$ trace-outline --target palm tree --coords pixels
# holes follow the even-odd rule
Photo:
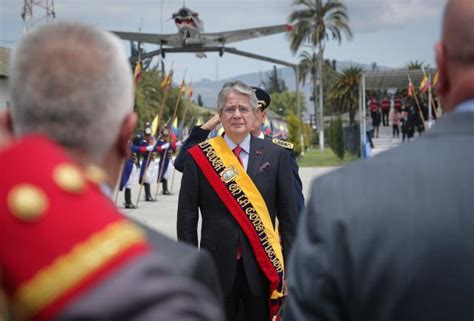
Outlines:
[[[312,80],[313,84],[312,91],[312,98],[314,105],[314,110],[316,114],[317,110],[316,90],[317,92],[317,77],[318,73],[317,66],[318,57],[314,51],[311,53],[307,51],[303,51],[300,55],[300,62],[298,66],[298,70],[299,80],[302,84],[305,84],[308,74]],[[318,121],[320,117],[318,114]]]
[[[339,74],[337,79],[334,84],[330,87],[328,98],[337,111],[342,113],[347,112],[349,113],[349,118],[350,124],[355,124],[355,114],[358,108],[359,92],[359,85],[363,70],[361,67],[351,67],[346,69],[345,69]]]
[[[308,43],[313,47],[313,52],[317,51],[318,55],[318,71],[321,79],[322,70],[322,66],[325,44],[331,38],[341,42],[343,32],[349,40],[353,36],[348,24],[347,7],[338,0],[295,0],[294,6],[303,6],[290,14],[289,20],[293,25],[293,30],[290,35],[290,48],[295,54],[304,43]],[[324,148],[323,120],[323,89],[322,80],[319,83],[319,138],[321,152]]]
[[[411,70],[420,70],[425,69],[425,70],[430,68],[430,65],[425,63],[426,62],[422,61],[414,60],[415,61],[411,61],[406,65],[406,69]]]

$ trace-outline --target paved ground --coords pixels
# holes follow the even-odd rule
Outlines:
[[[129,210],[122,207],[123,200],[123,193],[119,193],[117,199],[117,204],[122,211],[128,216],[133,217],[155,229],[175,239],[176,237],[176,218],[179,187],[180,189],[181,174],[176,171],[172,191],[173,195],[169,196],[159,195],[156,202],[147,202],[143,201],[144,195],[144,191],[142,191],[138,209]],[[311,181],[315,178],[328,172],[335,169],[330,167],[307,167],[303,168],[300,168],[300,174],[303,184],[303,192],[306,197],[309,192]],[[132,192],[132,196],[133,202],[136,202],[138,192],[138,188],[135,188]],[[152,192],[154,196],[156,188],[156,184],[152,188]]]
[[[377,138],[373,138],[374,149],[372,149],[372,156],[374,156],[384,151],[388,150],[397,146],[401,143],[401,139],[402,135],[400,129],[400,136],[397,138],[393,138],[392,135],[392,127],[391,125],[389,126],[380,126],[379,129],[379,137]]]
[[[179,172],[175,171],[175,175],[173,184],[169,183],[173,195],[168,196],[158,195],[156,202],[147,202],[143,201],[144,197],[144,191],[141,192],[141,199],[139,203],[139,208],[132,210],[124,209],[122,205],[123,201],[123,193],[119,193],[117,199],[117,204],[127,216],[133,217],[155,229],[173,238],[176,238],[176,219],[178,196],[180,186],[181,176]],[[372,151],[372,157],[380,153],[395,147],[401,143],[401,133],[399,138],[392,138],[392,127],[386,127],[380,126],[379,133],[379,138],[374,138],[373,142],[375,147]],[[310,190],[310,186],[313,179],[330,171],[335,169],[335,167],[305,167],[300,169],[300,174],[303,184],[303,192],[308,200],[308,194]],[[139,188],[135,188],[132,192],[132,199],[134,203],[136,202]],[[156,185],[152,186],[153,196],[156,190]]]

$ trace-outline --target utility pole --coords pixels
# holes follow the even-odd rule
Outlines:
[[[54,4],[54,0],[24,0],[24,3],[22,11],[21,16],[24,22],[23,28],[25,33],[26,33],[37,24],[44,21],[47,23],[55,18]]]

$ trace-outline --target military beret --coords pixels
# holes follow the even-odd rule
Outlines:
[[[263,111],[264,110],[270,105],[271,101],[270,95],[264,90],[260,88],[256,87],[252,87],[252,88],[255,92],[257,98],[258,104],[258,108]]]

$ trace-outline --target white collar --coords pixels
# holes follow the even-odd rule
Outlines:
[[[248,155],[250,152],[250,144],[251,136],[249,133],[239,145]],[[224,134],[223,138],[231,150],[233,150],[237,145],[225,134]]]

